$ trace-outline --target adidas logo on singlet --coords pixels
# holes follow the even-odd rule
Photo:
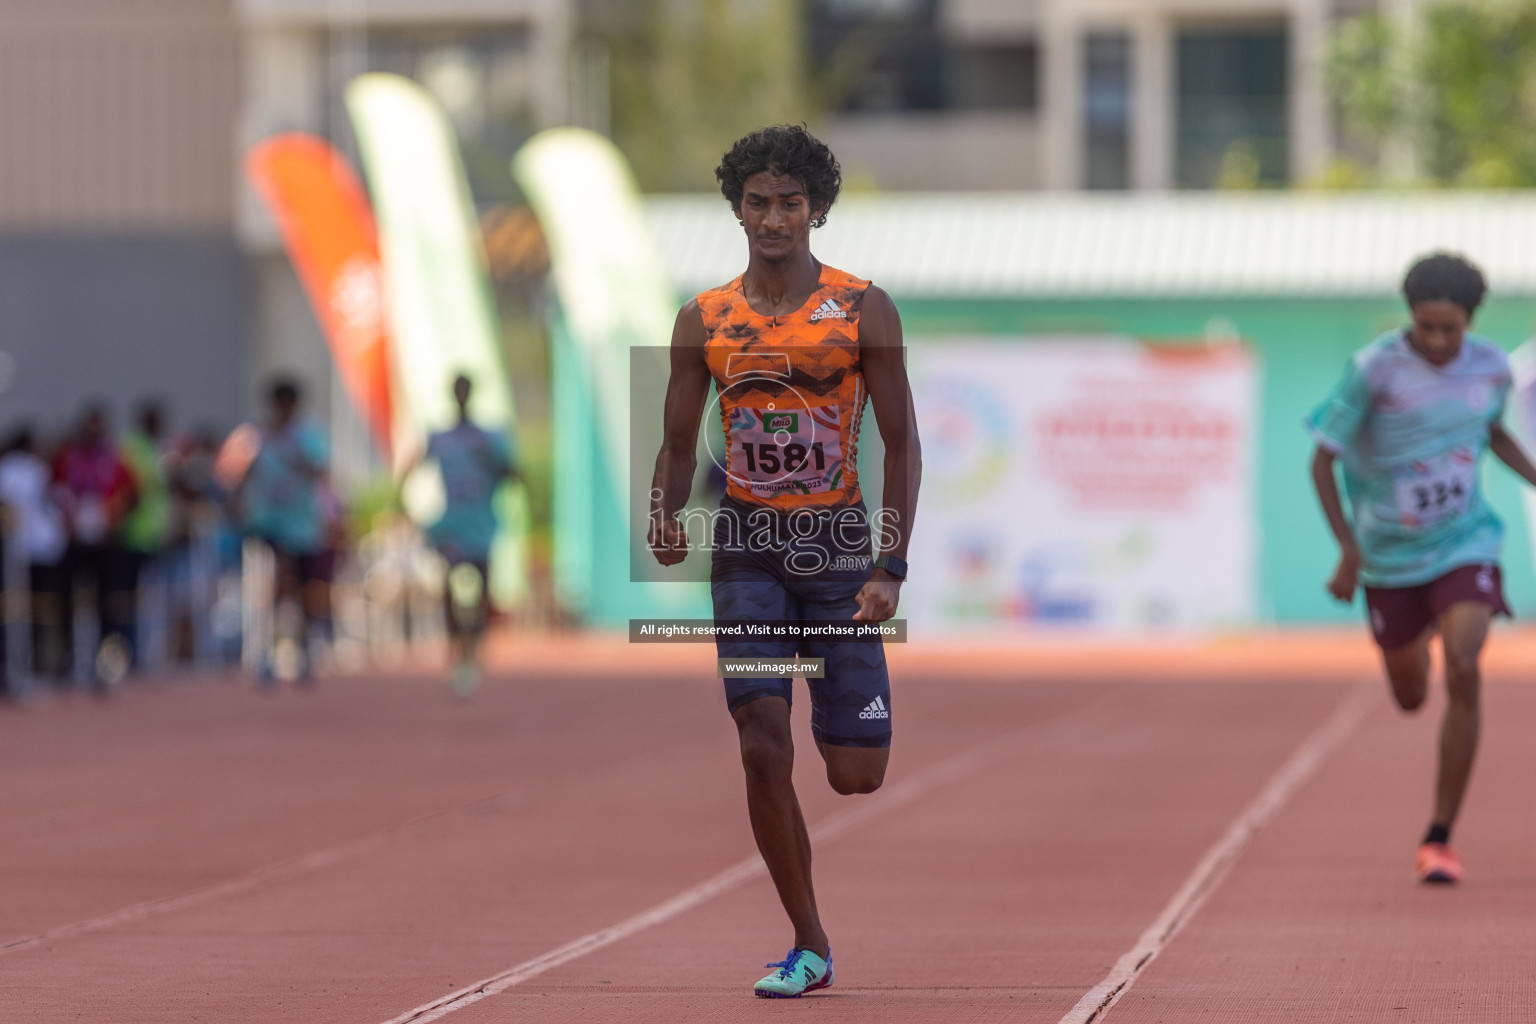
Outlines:
[[[810,316],[810,321],[817,321],[827,318],[847,318],[847,312],[838,308],[831,299],[826,299]]]

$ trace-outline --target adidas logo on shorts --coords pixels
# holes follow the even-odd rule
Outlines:
[[[827,318],[847,318],[847,312],[838,308],[831,299],[827,299],[809,316],[812,322]]]
[[[890,714],[883,701],[883,697],[878,697],[859,713],[859,719],[888,719]]]

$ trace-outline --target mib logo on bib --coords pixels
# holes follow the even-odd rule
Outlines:
[[[883,697],[878,697],[859,713],[859,718],[864,720],[879,719],[889,719],[890,714],[883,702]]]
[[[830,318],[847,319],[847,311],[838,308],[831,299],[827,299],[811,314],[810,320],[814,322]]]

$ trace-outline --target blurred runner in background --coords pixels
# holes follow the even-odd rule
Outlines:
[[[70,536],[62,578],[67,660],[75,674],[92,671],[100,693],[104,693],[121,681],[129,668],[131,647],[128,638],[135,616],[132,562],[122,546],[121,527],[138,500],[137,487],[115,444],[108,438],[106,411],[101,405],[90,405],[82,415],[75,435],[61,447],[54,464],[55,495],[64,512]],[[97,595],[98,640],[93,651],[80,648],[72,641],[75,631],[74,596],[84,579],[92,579]]]
[[[428,538],[447,563],[448,571],[444,589],[446,618],[453,662],[450,685],[460,697],[469,697],[480,683],[477,653],[489,612],[488,582],[490,553],[498,526],[493,500],[498,487],[517,473],[505,433],[476,426],[468,412],[473,382],[462,374],[454,380],[453,391],[459,417],[455,427],[430,435],[424,458],[435,462],[442,479],[446,507],[440,518],[426,530]]]
[[[1311,476],[1342,555],[1327,590],[1339,601],[1351,602],[1358,581],[1364,584],[1369,621],[1396,701],[1405,711],[1420,708],[1427,696],[1431,639],[1440,634],[1449,700],[1441,728],[1433,816],[1417,855],[1416,870],[1422,882],[1452,883],[1462,878],[1462,866],[1449,841],[1470,777],[1480,734],[1480,657],[1493,615],[1510,615],[1503,593],[1499,560],[1504,528],[1480,493],[1479,462],[1487,449],[1523,478],[1536,486],[1536,469],[1501,423],[1512,376],[1504,350],[1467,330],[1487,291],[1481,271],[1461,257],[1438,253],[1415,263],[1402,286],[1411,313],[1411,324],[1380,337],[1353,356],[1340,383],[1306,421],[1317,443]],[[1334,475],[1334,461],[1341,462],[1352,515],[1345,516]]]
[[[302,393],[296,381],[285,378],[274,381],[269,390],[268,422],[260,431],[258,445],[239,484],[236,500],[245,533],[268,544],[274,552],[273,636],[258,676],[268,686],[277,675],[293,675],[304,683],[311,682],[315,667],[330,639],[330,585],[334,563],[327,492],[328,444],[320,428],[299,413]]]

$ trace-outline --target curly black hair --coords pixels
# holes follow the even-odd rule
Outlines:
[[[804,186],[807,198],[815,215],[811,227],[822,227],[840,191],[842,182],[840,166],[828,147],[809,133],[804,125],[776,125],[758,129],[736,141],[715,171],[722,193],[734,210],[739,210],[743,199],[745,181],[752,175],[766,170],[794,178]]]
[[[1409,270],[1401,288],[1410,308],[1421,302],[1440,300],[1449,301],[1463,308],[1470,317],[1480,305],[1487,291],[1485,279],[1478,267],[1462,256],[1444,252],[1437,252],[1418,260]]]

